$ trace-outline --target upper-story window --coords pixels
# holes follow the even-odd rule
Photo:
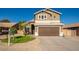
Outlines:
[[[39,15],[39,19],[44,20],[46,20],[46,15]]]
[[[39,16],[39,20],[41,18],[40,14]]]
[[[46,20],[46,16],[45,14],[45,18]]]
[[[44,15],[42,15],[42,19],[44,19]]]

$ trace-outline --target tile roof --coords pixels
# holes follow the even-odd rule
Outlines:
[[[10,23],[0,22],[0,27],[11,27],[16,23]]]
[[[79,27],[79,23],[76,23],[72,24],[68,24],[63,26],[63,28],[70,28],[75,27]]]

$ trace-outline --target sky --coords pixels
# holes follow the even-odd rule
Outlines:
[[[26,21],[32,20],[34,16],[34,13],[42,9],[45,9],[43,8],[0,8],[0,20],[4,19],[8,19],[12,22]],[[79,8],[50,8],[57,11],[61,13],[62,13],[61,18],[61,22],[63,22],[65,24],[78,23],[79,23]]]

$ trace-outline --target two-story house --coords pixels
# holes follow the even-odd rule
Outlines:
[[[15,28],[17,28],[17,33],[19,33],[19,34],[24,34],[24,33],[31,33],[31,34],[35,34],[35,36],[61,36],[62,35],[62,26],[63,24],[61,23],[61,18],[60,17],[61,17],[61,13],[56,11],[48,8],[48,9],[39,10],[39,11],[37,11],[36,13],[34,13],[34,20],[33,21],[32,20],[27,22],[26,24],[29,24],[26,26],[25,31],[23,30],[23,32],[20,31],[18,31],[18,28],[19,26],[18,26],[18,23],[11,26],[14,26]],[[5,26],[3,26],[3,23],[0,23],[0,24],[2,24],[0,27],[2,28],[6,28]],[[6,26],[11,25],[11,24],[7,24]],[[2,30],[2,31],[6,31],[6,30]],[[8,30],[9,28],[7,29]],[[5,25],[5,24],[4,25]]]
[[[46,8],[48,9],[45,9],[38,11],[35,13],[34,14],[35,28],[35,36],[61,36],[62,31],[61,30],[62,25],[63,25],[60,20],[61,13],[51,9]]]

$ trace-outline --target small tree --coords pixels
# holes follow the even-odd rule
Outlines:
[[[0,22],[3,22],[10,23],[9,19],[5,18],[7,19],[4,19],[0,20]]]
[[[26,22],[24,21],[20,21],[18,24],[20,32],[21,31],[23,31],[24,30],[26,26]]]
[[[23,30],[24,29],[26,25],[25,21],[21,21],[17,24],[19,25],[19,30]]]
[[[10,28],[10,34],[13,35],[13,39],[14,41],[15,36],[14,36],[17,32],[16,28],[12,28],[14,27]]]

